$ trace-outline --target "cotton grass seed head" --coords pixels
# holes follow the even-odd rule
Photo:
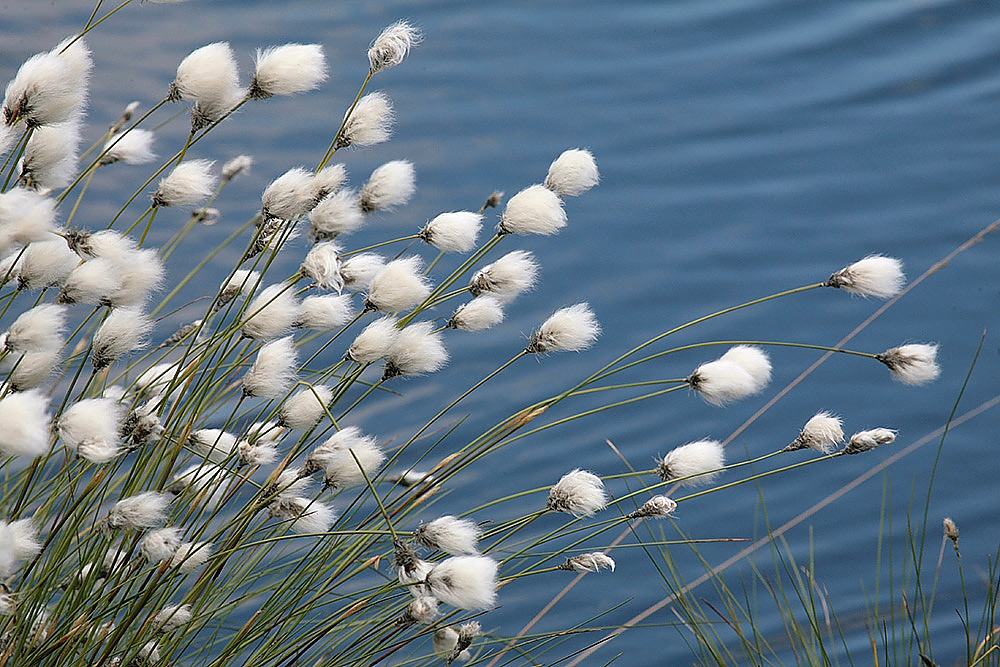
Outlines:
[[[18,563],[33,557],[40,553],[42,546],[38,538],[38,531],[30,518],[9,522],[0,520],[0,576],[5,578],[11,574]]]
[[[19,356],[14,360],[14,367],[8,376],[7,381],[16,392],[35,388],[47,380],[60,361],[59,351],[53,350],[51,351],[30,352]]]
[[[834,273],[823,285],[830,287],[839,288],[854,294],[879,298],[889,298],[899,293],[905,284],[901,260],[881,255],[871,255]]]
[[[145,303],[151,294],[162,286],[165,273],[165,268],[157,250],[152,249],[140,249],[130,254],[128,258],[122,257],[112,260],[121,284],[105,296],[105,300],[109,305],[116,306],[136,307]]]
[[[269,286],[260,292],[245,309],[246,318],[242,327],[242,335],[257,340],[268,340],[289,333],[299,318],[300,305],[294,294],[293,286],[283,283],[278,283]]]
[[[844,433],[842,427],[842,420],[837,416],[825,411],[821,411],[808,420],[795,440],[781,451],[788,452],[807,448],[815,450],[825,454],[830,452],[844,440]]]
[[[0,399],[0,453],[4,456],[21,456],[36,457],[44,454],[49,450],[50,427],[51,417],[47,411],[49,400],[45,393],[35,390],[22,392],[12,392]]]
[[[349,110],[342,132],[337,142],[338,147],[357,146],[369,146],[384,142],[390,138],[394,119],[394,113],[390,99],[382,92],[373,92],[362,97],[355,106],[353,112]]]
[[[198,104],[214,107],[231,97],[231,91],[239,88],[239,75],[237,62],[231,47],[227,42],[216,42],[197,49],[184,58],[178,66],[175,78],[170,87],[169,97],[174,100],[184,100]]]
[[[140,542],[140,550],[144,558],[151,563],[161,562],[173,557],[180,546],[182,541],[182,533],[180,529],[175,527],[166,527],[148,532]]]
[[[550,166],[544,186],[561,197],[572,196],[577,196],[599,184],[599,172],[594,157],[590,151],[583,149],[571,149],[563,152]]]
[[[23,63],[14,77],[6,86],[3,104],[4,123],[9,126],[23,120],[29,128],[63,122],[81,112],[86,100],[88,83],[93,64],[90,52],[83,39],[65,40],[52,51],[36,54]]]
[[[316,172],[313,178],[312,189],[314,204],[319,202],[324,198],[339,191],[347,178],[347,171],[345,165],[337,163],[325,167]]]
[[[648,518],[664,518],[670,515],[675,511],[677,504],[674,500],[664,495],[656,495],[649,499],[642,507],[628,515],[629,519]]]
[[[190,604],[185,604],[181,605],[174,605],[164,608],[153,617],[152,624],[154,629],[159,632],[168,633],[176,631],[189,623],[193,617]]]
[[[487,293],[497,298],[503,303],[507,303],[522,292],[532,289],[536,281],[539,270],[539,266],[532,253],[522,250],[516,250],[505,255],[494,262],[483,267],[474,274],[470,282],[470,292],[475,296]]]
[[[29,187],[39,190],[45,190],[67,186],[77,173],[79,146],[81,139],[81,124],[79,118],[72,118],[59,124],[42,126],[34,130],[26,145],[22,158],[19,163],[20,171],[19,181]]]
[[[296,368],[298,361],[296,350],[292,336],[288,336],[263,345],[259,351],[256,360],[243,379],[243,392],[245,396],[260,398],[278,398],[288,391],[294,381]]]
[[[907,385],[920,385],[928,383],[936,379],[941,373],[936,359],[938,350],[938,344],[907,344],[884,351],[875,357],[887,366],[895,378]]]
[[[17,187],[0,194],[0,251],[5,252],[13,247],[39,241],[50,240],[55,229],[55,201],[26,188]]]
[[[112,135],[105,143],[103,150],[103,156],[100,161],[101,166],[122,162],[135,165],[148,163],[155,159],[155,154],[152,147],[154,138],[153,132],[140,129],[133,129],[125,133]]]
[[[254,162],[254,158],[249,155],[241,154],[225,162],[221,171],[221,177],[222,181],[227,183],[239,175],[249,172]]]
[[[597,475],[580,469],[574,469],[562,477],[556,485],[551,488],[547,502],[547,508],[554,511],[569,513],[577,517],[590,516],[605,507],[607,503],[607,494],[602,481]]]
[[[111,530],[126,529],[153,528],[162,524],[166,521],[166,514],[171,498],[169,494],[150,491],[119,500],[108,513],[104,520],[106,527]]]
[[[943,518],[943,528],[945,537],[953,542],[957,549],[957,544],[959,537],[959,530],[954,520],[950,518]]]
[[[588,304],[581,303],[559,309],[552,315],[530,336],[526,351],[535,354],[557,351],[579,351],[589,348],[597,338],[600,332],[600,326]]]
[[[405,613],[405,617],[407,621],[419,623],[423,625],[429,625],[437,619],[438,613],[438,600],[431,596],[421,596],[416,598],[409,604]]]
[[[63,239],[53,238],[53,240],[33,242],[29,244],[24,252],[20,254],[20,259],[17,265],[17,274],[18,286],[23,289],[34,290],[61,285],[80,262],[79,257],[69,249]]]
[[[198,159],[183,162],[172,170],[169,175],[161,179],[152,198],[152,204],[156,207],[184,206],[195,205],[202,202],[210,196],[215,187],[217,178],[213,171],[214,161],[203,159]]]
[[[300,267],[300,273],[314,281],[315,286],[322,290],[341,292],[344,286],[344,281],[342,277],[339,257],[342,251],[336,243],[327,241],[315,244],[307,254]]]
[[[536,184],[521,190],[508,201],[497,229],[500,234],[530,234],[551,235],[556,233],[568,223],[562,200],[556,194],[542,185]]]
[[[220,310],[238,296],[249,297],[257,288],[260,282],[260,275],[258,271],[242,270],[236,270],[220,287],[220,291],[214,307],[214,311]]]
[[[452,556],[435,565],[428,574],[426,580],[432,595],[443,602],[459,609],[487,609],[495,605],[497,582],[497,564],[492,558],[476,555]]]
[[[177,569],[180,573],[185,574],[199,570],[208,560],[211,557],[214,545],[210,542],[186,542],[181,544],[171,559],[170,564]]]
[[[601,569],[608,569],[613,572],[615,568],[615,564],[614,560],[605,554],[600,552],[580,554],[569,558],[558,568],[565,570],[577,572],[597,572]]]
[[[881,445],[892,443],[896,439],[897,431],[883,427],[854,433],[841,453],[846,454],[856,454],[871,450]]]
[[[313,173],[301,167],[296,167],[289,170],[274,180],[266,187],[262,196],[262,215],[266,218],[278,218],[288,220],[292,220],[307,213],[315,204],[313,193]]]
[[[116,451],[120,443],[120,428],[124,413],[123,406],[109,398],[92,398],[78,401],[64,410],[58,420],[58,433],[65,445],[82,457],[89,458],[95,462],[105,462],[94,459],[105,458],[97,452],[106,453],[110,451]]]
[[[471,332],[476,332],[488,329],[502,322],[504,318],[502,303],[497,299],[489,295],[482,295],[458,307],[447,323],[446,327]]]
[[[428,523],[420,525],[414,532],[414,538],[421,544],[430,549],[443,551],[453,555],[478,553],[478,543],[481,533],[479,526],[473,521],[468,519],[461,519],[451,515],[445,515]]]
[[[431,289],[428,278],[422,274],[422,259],[416,255],[391,261],[372,279],[365,302],[366,309],[387,313],[399,311],[414,307],[429,296]]]
[[[410,199],[416,190],[415,179],[415,171],[412,163],[406,160],[395,160],[386,163],[375,169],[361,190],[360,197],[361,210],[366,213],[377,211],[390,210],[406,204]]]
[[[459,211],[440,214],[426,224],[419,232],[420,239],[442,251],[449,252],[469,252],[475,247],[477,238],[482,225],[482,214],[468,211]]]
[[[333,239],[341,235],[350,233],[360,228],[365,223],[365,217],[361,207],[361,202],[358,194],[354,190],[344,189],[330,195],[321,200],[310,212],[309,217],[311,228],[310,234],[313,240],[318,242]]]
[[[321,421],[326,415],[326,407],[333,398],[333,392],[330,387],[323,385],[316,385],[303,387],[282,404],[281,409],[280,424],[288,428],[305,430],[313,427]]]
[[[315,449],[308,457],[304,472],[311,474],[310,471],[321,470],[325,472],[324,483],[327,488],[339,489],[366,485],[366,477],[372,479],[386,458],[374,436],[365,435],[356,427],[348,427],[339,431]]]
[[[294,531],[301,534],[314,534],[328,531],[336,519],[336,515],[330,507],[323,502],[303,497],[290,497],[282,496],[268,506],[271,518],[288,522],[289,527]]]
[[[296,321],[296,326],[303,328],[322,331],[341,327],[349,322],[354,315],[354,306],[350,295],[318,295],[307,297],[302,301]]]
[[[721,406],[757,393],[763,389],[764,385],[743,366],[731,360],[720,359],[714,361],[703,363],[686,379],[689,386],[695,390],[709,403],[717,406]]]
[[[703,440],[686,444],[673,449],[658,462],[657,470],[662,480],[667,481],[679,482],[691,486],[709,483],[716,478],[724,464],[724,450],[720,442],[712,440]]]
[[[399,333],[396,320],[390,317],[384,317],[367,325],[351,344],[345,356],[348,360],[363,364],[375,362],[385,357],[389,352]]]
[[[340,272],[346,289],[355,290],[366,290],[374,278],[384,267],[386,263],[385,258],[375,253],[361,253],[347,258],[341,263]]]
[[[322,46],[318,44],[288,44],[256,51],[256,70],[249,88],[249,95],[256,99],[262,99],[277,95],[290,95],[307,92],[316,89],[327,78],[328,70]]]
[[[76,267],[67,277],[60,292],[58,299],[58,303],[83,303],[96,304],[122,287],[122,283],[117,266],[112,261],[102,258],[96,258],[84,262]]]
[[[66,316],[64,307],[56,304],[41,304],[23,313],[11,324],[5,339],[6,350],[21,352],[57,350],[63,346],[66,323]]]
[[[137,309],[125,308],[114,308],[95,333],[92,343],[93,351],[92,362],[95,369],[105,368],[122,356],[142,347],[148,342],[148,336],[154,326],[149,316]]]
[[[468,649],[460,651],[456,651],[458,644],[459,634],[455,629],[450,626],[445,626],[435,631],[433,641],[433,646],[435,654],[441,659],[450,662],[459,661],[466,662],[470,660],[472,656]]]
[[[422,36],[418,29],[405,20],[400,20],[386,27],[372,43],[368,51],[368,56],[371,74],[373,75],[385,69],[401,64],[413,46],[420,43]]]
[[[770,382],[772,368],[768,355],[759,347],[748,345],[738,345],[731,348],[721,356],[720,360],[734,362],[748,372],[755,382],[762,388]]]
[[[449,357],[440,333],[434,330],[434,326],[429,322],[415,322],[407,326],[398,333],[386,356],[386,364],[383,380],[403,375],[410,376],[434,372],[442,368],[447,362]]]
[[[237,437],[220,429],[206,428],[193,431],[189,437],[188,444],[197,454],[207,460],[219,463],[230,457],[236,449]]]

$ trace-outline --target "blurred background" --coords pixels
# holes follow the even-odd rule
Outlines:
[[[422,27],[426,38],[403,65],[377,75],[370,88],[390,95],[399,117],[393,141],[373,148],[339,152],[357,186],[383,161],[408,158],[417,168],[418,192],[408,207],[376,218],[345,243],[353,248],[412,233],[440,211],[476,209],[495,188],[510,194],[543,179],[549,164],[565,148],[587,147],[597,156],[603,183],[567,205],[569,226],[555,237],[506,239],[501,249],[529,248],[543,264],[540,285],[510,307],[504,326],[481,335],[450,332],[451,367],[434,376],[398,383],[401,393],[353,415],[356,423],[385,440],[409,436],[434,411],[522,348],[524,336],[557,307],[587,300],[603,324],[604,335],[591,351],[525,360],[465,400],[455,417],[470,416],[438,449],[437,459],[525,405],[550,395],[660,331],[742,301],[827,278],[832,272],[872,252],[897,256],[913,279],[1000,215],[996,183],[1000,153],[1000,15],[990,3],[922,0],[663,2],[328,2],[321,0],[195,0],[179,4],[132,3],[87,37],[96,61],[87,137],[98,137],[132,99],[147,108],[163,98],[179,61],[195,48],[224,39],[233,45],[248,80],[255,48],[288,42],[321,43],[329,57],[331,79],[316,93],[249,104],[188,154],[223,161],[244,152],[256,159],[251,173],[234,181],[220,198],[221,222],[197,231],[168,267],[175,281],[260,207],[260,193],[271,180],[293,166],[316,166],[367,71],[366,48],[383,27],[402,17]],[[854,339],[850,347],[875,352],[906,342],[940,341],[943,376],[927,388],[900,385],[877,362],[837,355],[734,439],[727,451],[733,461],[784,447],[819,408],[840,413],[848,433],[881,425],[900,430],[895,445],[698,498],[677,510],[677,524],[693,538],[754,538],[790,519],[893,454],[947,423],[984,330],[987,339],[958,411],[970,410],[998,394],[998,242],[992,235],[918,286]],[[774,349],[774,382],[764,394],[720,410],[683,391],[571,423],[519,441],[456,478],[426,514],[459,513],[501,495],[551,484],[573,467],[611,475],[628,469],[607,439],[638,469],[679,444],[707,437],[723,440],[820,355],[804,350]],[[880,530],[900,568],[908,520],[921,521],[939,441],[935,439],[784,534],[797,561],[814,560],[816,583],[839,621],[845,640],[837,649],[864,663],[870,647],[866,610],[874,602]],[[993,408],[951,431],[942,447],[931,494],[926,568],[937,564],[941,518],[951,515],[960,526],[970,597],[981,601],[986,560],[998,549],[997,440],[1000,412]],[[782,340],[832,345],[881,304],[823,289],[719,318],[674,337],[677,345],[706,340]],[[656,570],[657,554],[630,546],[613,551],[618,571],[589,576],[543,619],[536,632],[560,631],[625,602],[592,625],[617,626],[671,593]],[[90,0],[1,1],[0,78],[8,81],[25,59],[80,29],[93,7]],[[604,664],[620,653],[628,665],[692,664],[691,636],[667,606],[598,651],[588,664]],[[478,619],[490,633],[514,634],[572,578],[558,574],[515,582],[500,591],[500,608]],[[931,629],[935,660],[944,666],[965,660],[959,580],[947,558]],[[93,180],[81,226],[102,228],[149,170],[120,167]],[[683,377],[722,348],[675,354],[641,372],[645,378]],[[234,247],[187,289],[178,303],[213,292],[239,257]],[[189,125],[183,114],[158,130],[157,151],[164,159],[181,147]],[[536,494],[492,509],[477,520],[502,520],[535,510],[545,499]],[[782,651],[782,620],[762,598],[757,628]],[[163,243],[186,220],[186,210],[159,214],[150,242]],[[274,279],[297,271],[307,243],[302,238],[280,256]],[[551,662],[602,637],[589,632],[534,660]],[[671,549],[687,580],[705,571],[690,550]],[[721,562],[746,545],[726,542],[700,549],[709,563]],[[725,573],[734,589],[752,585],[753,571],[744,562]],[[197,315],[183,311],[158,324],[158,339]],[[754,557],[762,570],[774,575],[769,547]],[[587,545],[600,549],[618,534],[615,530]],[[882,577],[881,599],[900,599]],[[541,530],[564,520],[553,515],[538,522]],[[710,583],[694,593],[714,600]],[[552,419],[575,412],[566,405]]]

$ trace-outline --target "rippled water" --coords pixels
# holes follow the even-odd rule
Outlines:
[[[90,37],[97,63],[90,123],[96,134],[132,98],[150,104],[161,98],[179,60],[198,45],[228,39],[248,69],[255,47],[291,41],[323,43],[333,66],[330,82],[314,94],[253,104],[221,127],[193,154],[222,160],[244,151],[256,156],[254,172],[225,191],[222,222],[198,238],[214,244],[258,208],[261,188],[290,166],[316,164],[366,71],[365,48],[385,24],[404,16],[423,26],[427,38],[403,66],[379,75],[374,85],[392,96],[400,119],[393,142],[345,157],[356,183],[386,159],[408,158],[417,165],[419,190],[413,202],[352,243],[410,232],[441,211],[476,207],[495,188],[511,193],[544,177],[549,161],[566,147],[587,146],[596,154],[603,174],[600,188],[566,204],[571,224],[559,237],[505,240],[505,247],[529,247],[543,262],[542,285],[512,308],[503,329],[476,337],[450,336],[453,364],[444,374],[403,384],[404,395],[356,418],[376,422],[382,438],[406,436],[435,408],[519,350],[520,338],[557,306],[588,300],[605,327],[602,341],[588,353],[524,361],[463,403],[471,418],[453,435],[454,448],[523,404],[542,398],[659,331],[738,302],[826,278],[832,271],[873,251],[899,256],[912,280],[998,216],[1000,17],[987,3],[915,1],[795,2],[360,2],[209,0],[182,4],[129,6]],[[913,388],[891,382],[879,364],[845,356],[831,359],[744,431],[729,447],[734,460],[785,445],[814,411],[827,408],[843,415],[849,430],[885,425],[901,431],[893,448],[794,472],[692,501],[678,511],[678,525],[692,537],[756,537],[764,530],[761,497],[776,527],[947,421],[984,330],[997,323],[997,239],[989,237],[931,276],[856,337],[850,346],[875,352],[905,341],[940,341],[943,377],[931,387]],[[775,382],[766,394],[721,410],[681,392],[583,420],[520,441],[458,479],[435,509],[457,513],[487,498],[550,484],[574,466],[611,474],[625,469],[607,439],[637,468],[678,444],[704,437],[724,439],[818,357],[802,350],[775,349]],[[884,497],[892,507],[886,519],[895,537],[905,536],[907,509],[921,515],[938,441],[930,442],[784,535],[800,563],[810,558],[855,659],[864,664],[868,641],[864,611],[874,595],[877,540]],[[961,526],[964,561],[982,569],[997,542],[996,437],[1000,421],[994,409],[953,430],[941,451],[930,508],[929,562],[936,565],[939,521],[950,514]],[[711,321],[676,336],[675,343],[739,339],[836,343],[880,304],[827,290],[800,295]],[[646,552],[629,547],[615,552],[618,571],[588,578],[545,618],[538,631],[559,630],[627,600],[599,624],[618,625],[668,594]],[[84,0],[2,2],[0,76],[9,77],[24,58],[55,43],[85,22],[91,6]],[[694,660],[669,607],[601,649],[587,664],[603,664],[620,652],[628,665],[688,664]],[[946,666],[964,661],[958,577],[946,558],[932,631],[935,661]],[[504,587],[500,609],[481,620],[497,634],[514,634],[569,578]],[[997,394],[998,338],[990,331],[958,413],[974,408]],[[97,179],[89,196],[90,225],[101,226],[118,208],[122,182]],[[682,377],[718,349],[681,353],[649,368],[645,377]],[[762,603],[757,626],[782,651],[781,619]],[[187,121],[182,117],[160,132],[159,151],[169,155],[183,140]],[[231,252],[187,296],[211,291],[236,258]],[[160,215],[153,242],[167,239],[185,215]],[[727,543],[704,550],[712,563],[724,560],[744,545]],[[506,506],[498,520],[532,510],[540,496]],[[703,570],[688,553],[673,549],[691,579]],[[177,277],[201,257],[196,250],[170,267]],[[736,590],[752,575],[741,565],[729,571]],[[757,554],[762,569],[774,575],[767,548]],[[129,185],[143,182],[141,173],[118,172]],[[300,259],[290,252],[282,268],[291,274]],[[185,315],[179,314],[156,331],[166,335]],[[722,640],[736,647],[736,635],[720,626]],[[589,635],[565,646],[579,648],[601,635]]]

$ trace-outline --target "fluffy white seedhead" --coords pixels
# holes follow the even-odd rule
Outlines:
[[[417,597],[408,605],[405,616],[408,620],[425,625],[429,625],[437,619],[438,613],[438,600],[432,596],[421,595]]]
[[[415,192],[415,171],[412,163],[406,160],[396,160],[385,163],[373,171],[368,181],[362,188],[360,195],[360,202],[361,210],[366,213],[381,210],[390,210],[406,204]]]
[[[166,514],[171,498],[169,494],[150,491],[138,495],[122,499],[115,504],[104,519],[106,526],[110,529],[125,529],[152,528],[162,524],[166,521]]]
[[[220,291],[214,309],[216,311],[220,310],[238,296],[248,297],[253,294],[260,282],[260,275],[258,271],[238,270],[220,286]]]
[[[242,332],[244,336],[258,340],[268,340],[288,333],[296,323],[299,315],[300,305],[295,296],[291,284],[278,283],[267,287],[254,298],[246,308]]]
[[[340,269],[341,276],[345,288],[352,290],[363,290],[368,288],[372,280],[385,266],[385,258],[375,253],[361,253],[350,257],[342,262]]]
[[[78,156],[81,137],[81,127],[79,118],[73,118],[62,123],[43,126],[35,129],[26,145],[20,164],[20,182],[34,189],[43,190],[67,186],[72,181],[77,171]]]
[[[123,263],[128,260],[139,250],[136,241],[131,238],[113,230],[105,230],[94,232],[83,229],[70,229],[63,234],[68,246],[82,258],[86,260],[92,258],[102,258]]]
[[[181,377],[182,367],[178,361],[174,363],[166,363],[156,364],[140,374],[136,379],[133,385],[137,391],[154,393],[166,390],[171,383],[175,384],[179,382]]]
[[[162,287],[165,275],[165,269],[158,252],[153,249],[140,249],[128,256],[112,260],[117,272],[121,285],[106,296],[105,300],[109,305],[116,306],[136,307],[146,303],[151,293]]]
[[[680,446],[672,450],[658,462],[657,471],[663,481],[677,481],[689,485],[696,485],[708,483],[715,479],[724,465],[724,450],[722,444],[713,440],[702,440]]]
[[[562,569],[577,572],[597,572],[601,569],[615,570],[615,563],[613,559],[605,554],[600,552],[580,554],[569,558],[559,567]]]
[[[75,268],[66,279],[58,299],[58,303],[81,303],[96,304],[122,287],[122,282],[116,266],[112,261],[101,258],[96,258],[84,262]]]
[[[297,354],[292,337],[288,336],[268,343],[262,346],[254,363],[243,379],[243,392],[245,396],[264,398],[278,398],[288,391],[295,379],[295,369],[298,363]]]
[[[5,344],[7,350],[22,352],[57,350],[61,348],[64,342],[64,333],[66,325],[66,316],[64,307],[54,304],[40,304],[20,315],[11,325],[6,335]]]
[[[238,444],[237,448],[239,465],[244,466],[256,467],[272,463],[277,460],[279,454],[276,442],[265,439],[255,441],[241,440]]]
[[[315,244],[306,256],[300,267],[300,273],[313,280],[317,288],[324,290],[341,292],[344,286],[344,281],[342,277],[339,258],[342,249],[335,243],[329,241]]]
[[[482,225],[482,214],[468,211],[441,213],[430,221],[420,230],[419,235],[422,240],[439,249],[446,252],[469,252],[475,247],[477,238]]]
[[[270,517],[289,522],[291,529],[300,534],[314,534],[328,531],[336,519],[334,511],[325,503],[305,497],[292,497],[283,495],[269,505]]]
[[[539,269],[538,264],[530,251],[516,250],[507,254],[476,272],[470,282],[470,291],[475,297],[488,292],[504,303],[508,302],[519,294],[532,288],[536,281]]]
[[[322,385],[306,386],[297,392],[282,404],[280,422],[284,426],[291,429],[310,429],[320,422],[326,415],[326,407],[333,398],[333,391],[328,386]]]
[[[152,147],[154,135],[151,131],[139,129],[132,129],[126,133],[114,135],[107,140],[104,146],[104,153],[99,164],[106,165],[121,162],[128,164],[146,164],[156,158]]]
[[[120,404],[110,398],[93,398],[80,400],[64,410],[58,420],[58,432],[65,445],[82,456],[89,453],[117,451],[120,441],[120,428],[124,412]]]
[[[308,297],[302,301],[298,317],[296,321],[297,326],[308,329],[321,330],[327,330],[340,327],[348,323],[354,315],[353,301],[349,295],[320,295]]]
[[[365,220],[358,194],[353,190],[345,189],[330,195],[321,200],[312,210],[309,215],[311,227],[310,236],[316,241],[330,240],[342,234],[350,233],[361,227]]]
[[[421,524],[414,533],[415,539],[428,548],[443,551],[453,555],[478,553],[478,543],[481,533],[479,526],[473,521],[468,519],[462,519],[449,515],[445,515],[426,524]]]
[[[10,575],[19,562],[35,556],[41,551],[41,544],[38,539],[38,531],[30,518],[11,522],[0,520],[0,576],[5,578]]]
[[[445,603],[460,609],[487,609],[495,605],[497,582],[497,564],[492,558],[476,555],[452,556],[434,566],[428,574],[426,580],[433,596]]]
[[[427,278],[422,274],[422,259],[416,255],[391,261],[372,279],[366,300],[366,309],[389,313],[408,309],[418,304],[429,296],[431,288]]]
[[[175,474],[172,478],[166,490],[176,496],[189,491],[196,503],[202,504],[214,508],[222,504],[227,496],[227,489],[230,478],[229,470],[220,466],[203,462],[192,465]]]
[[[153,327],[153,323],[149,316],[139,310],[130,308],[114,308],[95,333],[92,344],[93,348],[92,363],[96,369],[101,369],[113,363],[120,357],[142,347],[148,343],[148,337]]]
[[[251,155],[241,154],[225,162],[222,168],[221,177],[223,182],[228,182],[237,176],[249,172],[254,162],[254,158]]]
[[[4,193],[0,193],[0,252],[5,252],[16,246],[39,241],[51,240],[55,219],[55,201],[26,188],[14,188]]]
[[[607,494],[603,483],[600,478],[592,473],[577,468],[562,477],[556,485],[551,488],[547,502],[547,508],[555,511],[568,513],[578,517],[592,515],[606,506],[607,502]]]
[[[362,146],[369,146],[387,141],[391,135],[394,118],[394,113],[390,99],[383,92],[375,92],[364,96],[359,100],[354,109],[346,118],[342,132],[337,142],[338,147],[345,147],[353,145]]]
[[[502,322],[504,318],[502,303],[493,296],[485,295],[476,298],[471,301],[460,306],[448,321],[447,327],[472,332],[488,329]]]
[[[163,561],[173,557],[181,544],[181,529],[174,527],[167,527],[148,532],[140,542],[140,550],[144,558],[153,563]]]
[[[14,390],[19,391],[35,388],[47,380],[60,361],[59,351],[42,351],[40,352],[31,352],[18,356],[14,361],[14,367],[6,380]]]
[[[372,479],[386,458],[374,436],[363,435],[357,427],[348,427],[338,432],[314,450],[307,460],[305,471],[322,469],[325,473],[324,481],[325,487],[337,489],[366,485],[366,478]]]
[[[217,176],[213,173],[214,161],[202,159],[183,162],[172,170],[169,175],[160,180],[157,189],[152,198],[153,205],[159,207],[195,205],[207,199],[212,193],[217,181]]]
[[[508,201],[498,226],[498,232],[505,235],[509,233],[551,235],[556,233],[568,223],[562,200],[553,192],[542,185],[536,184],[521,190]]]
[[[593,156],[590,151],[582,149],[571,149],[563,152],[550,166],[544,186],[561,197],[570,196],[577,196],[597,185],[599,181],[599,172]]]
[[[884,428],[876,428],[855,433],[850,439],[848,443],[842,451],[843,454],[856,454],[871,450],[881,445],[891,443],[896,439],[897,433],[895,430]]]
[[[377,73],[387,68],[401,64],[406,57],[412,47],[421,41],[422,35],[418,29],[405,20],[400,20],[386,27],[372,43],[368,51],[368,56],[371,74]]]
[[[236,447],[237,437],[220,429],[200,429],[191,433],[189,440],[190,447],[201,457],[217,463],[222,462],[233,454]]]
[[[296,167],[289,170],[270,183],[266,188],[262,196],[262,213],[265,218],[278,218],[288,220],[292,220],[307,213],[315,204],[312,172],[300,167]]]
[[[887,366],[895,378],[906,384],[913,385],[919,385],[928,383],[936,379],[940,374],[940,368],[936,360],[938,349],[938,344],[908,344],[890,349],[875,357]]]
[[[29,244],[23,253],[17,266],[18,285],[24,289],[33,290],[56,286],[62,284],[80,261],[79,257],[71,250],[67,246],[64,240],[59,237],[51,240],[34,242]]]
[[[344,358],[359,363],[371,363],[383,358],[387,355],[399,333],[395,318],[385,317],[368,324],[352,343]]]
[[[249,93],[253,98],[262,99],[277,95],[291,95],[306,92],[317,88],[328,76],[327,66],[322,46],[318,44],[288,44],[256,51],[256,71],[250,86]]]
[[[347,171],[345,165],[338,163],[324,167],[315,173],[312,184],[313,198],[314,202],[318,202],[328,196],[338,192],[347,178]]]
[[[459,637],[459,633],[450,626],[437,629],[434,634],[433,645],[435,654],[444,661],[459,661],[466,662],[470,660],[472,656],[468,649],[457,651]]]
[[[905,277],[903,273],[902,262],[898,259],[881,255],[871,255],[848,266],[835,273],[826,281],[825,286],[843,289],[854,294],[879,298],[889,298],[899,293],[905,284]]]
[[[409,376],[435,372],[444,366],[448,360],[448,354],[443,342],[440,332],[436,332],[431,322],[414,322],[400,331],[386,356],[386,364],[384,379],[405,375]]]
[[[233,91],[239,90],[239,73],[235,56],[228,42],[216,42],[197,49],[182,60],[177,69],[176,76],[170,88],[170,98],[175,99],[184,99],[206,108],[220,108],[233,98]]]
[[[587,303],[579,303],[556,311],[530,336],[527,351],[535,354],[556,351],[581,351],[591,346],[600,333],[600,326]]]
[[[837,416],[822,410],[807,421],[797,438],[782,451],[794,451],[807,448],[824,453],[829,453],[844,440],[844,433],[842,427],[842,420]]]
[[[154,629],[160,632],[169,633],[177,630],[190,623],[192,616],[191,606],[187,604],[181,605],[174,605],[164,608],[154,616],[152,624]]]
[[[202,567],[212,555],[213,543],[209,542],[186,542],[181,544],[171,559],[170,564],[178,569],[178,571],[185,574],[196,571]]]
[[[726,361],[720,359],[699,365],[687,379],[688,384],[700,394],[710,404],[721,406],[757,393],[763,388],[744,367],[732,361]]]
[[[51,418],[47,411],[49,398],[41,391],[10,392],[0,400],[0,453],[4,456],[23,456],[36,457],[44,454],[49,450],[50,427]]]
[[[738,345],[729,349],[720,359],[724,361],[732,362],[746,370],[762,390],[770,382],[772,366],[768,356],[761,348],[749,345]]]
[[[628,515],[629,519],[644,518],[663,518],[669,516],[675,511],[677,504],[674,500],[664,495],[656,495],[649,499],[642,507]]]
[[[87,88],[93,60],[83,39],[77,39],[70,44],[70,40],[65,40],[53,50],[33,56],[24,63],[6,87],[3,104],[4,121],[8,127],[23,119],[30,128],[63,122],[80,113],[86,101]]]

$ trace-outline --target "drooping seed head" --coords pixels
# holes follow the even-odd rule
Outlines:
[[[714,480],[724,465],[724,450],[720,442],[712,440],[703,440],[686,444],[673,449],[658,462],[658,473],[663,481],[677,481],[690,485],[706,484]]]
[[[875,357],[887,366],[895,378],[904,384],[915,385],[926,384],[936,379],[940,374],[940,368],[936,360],[938,349],[938,344],[907,344],[884,351]]]
[[[839,288],[854,294],[879,298],[889,298],[899,293],[905,284],[901,260],[881,255],[870,255],[834,273],[824,284],[829,287]]]

